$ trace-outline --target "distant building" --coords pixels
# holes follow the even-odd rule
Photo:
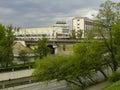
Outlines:
[[[14,33],[16,37],[16,39],[21,40],[25,40],[23,39],[30,40],[34,40],[32,39],[37,40],[40,38],[44,38],[43,37],[50,39],[48,38],[53,38],[52,34],[53,32],[53,27],[48,27],[50,28],[23,28],[18,30],[20,31],[17,31]]]
[[[86,17],[76,17],[72,19],[72,30],[75,30],[76,34],[80,29],[82,32],[82,38],[85,38],[86,34],[86,31],[92,28],[93,26],[93,21]]]
[[[54,38],[58,39],[69,38],[70,34],[70,33],[67,23],[63,21],[57,21],[52,27],[44,28],[23,28],[18,30],[14,30],[14,33],[16,37],[16,39],[21,40],[25,40],[23,39],[29,40],[33,40],[31,39],[38,40],[39,38],[43,38],[44,37],[50,39],[54,39]]]
[[[53,28],[58,28],[60,29],[56,30],[55,34],[56,33],[55,37],[56,35],[56,38],[62,38],[67,39],[65,38],[70,38],[70,32],[68,24],[64,21],[57,21],[53,26]]]

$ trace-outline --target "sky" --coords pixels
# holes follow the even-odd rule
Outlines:
[[[100,4],[105,2],[105,0],[0,0],[0,23],[4,24],[5,25],[9,25],[11,24],[16,27],[27,28],[34,28],[45,27],[49,27],[53,26],[53,24],[57,21],[65,21],[70,25],[72,22],[72,18],[77,17],[85,17],[92,18],[92,15],[97,13],[99,8]],[[117,2],[120,0],[114,0],[113,1]]]

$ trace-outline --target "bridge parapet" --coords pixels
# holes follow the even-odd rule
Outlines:
[[[77,43],[84,42],[83,40],[73,40],[61,39],[49,39],[47,43],[50,44],[73,44]],[[37,40],[25,40],[26,45],[36,45],[37,44]]]

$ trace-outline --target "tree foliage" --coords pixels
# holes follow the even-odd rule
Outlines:
[[[113,39],[114,51],[116,59],[119,65],[120,65],[120,22],[119,22],[115,24],[114,23],[112,32],[113,34]]]
[[[15,38],[12,32],[12,28],[13,29],[11,25],[9,26],[5,26],[1,24],[0,25],[0,64],[2,67],[6,67],[11,64],[12,64],[13,58],[12,46],[13,44],[14,38]]]
[[[38,40],[37,49],[36,47],[35,52],[36,56],[40,58],[41,59],[44,57],[46,57],[49,51],[49,48],[47,46],[47,39],[45,38],[40,39]]]
[[[71,30],[71,37],[72,39],[76,39],[76,34],[75,30]]]
[[[83,34],[82,30],[78,30],[76,33],[76,30],[72,30],[71,33],[71,38],[73,39],[77,39],[75,38],[80,39],[82,38],[82,34]]]
[[[87,65],[87,63],[79,60],[77,57],[71,56],[47,56],[49,57],[42,59],[44,60],[40,60],[36,62],[36,68],[33,74],[34,79],[38,81],[49,81],[55,79],[59,80],[57,81],[62,80],[64,80],[71,84],[75,85],[79,87],[84,87],[88,85],[88,81],[87,83],[85,80],[82,79],[84,78],[88,79],[92,76],[90,75],[93,74],[91,70],[90,72],[90,69],[84,65]],[[94,81],[91,77],[91,82],[95,82]]]
[[[82,33],[83,35],[82,30],[78,30],[77,33],[77,38],[80,39],[82,38]]]
[[[104,71],[104,70],[107,66],[107,61],[104,60],[104,54],[106,53],[106,49],[103,49],[103,45],[105,45],[101,42],[96,41],[92,43],[80,43],[76,44],[74,50],[74,54],[70,56],[49,56],[45,57],[41,60],[36,61],[35,70],[33,74],[34,79],[38,81],[49,81],[55,79],[60,80],[64,80],[70,84],[70,85],[74,85],[79,87],[80,88],[84,88],[92,83],[96,83],[96,79],[93,77],[98,73],[96,72],[100,72],[105,78],[106,80],[107,76],[105,72]]]
[[[28,60],[28,58],[27,53],[29,53],[25,50],[21,50],[19,54],[19,57],[21,61],[24,61],[24,65]]]
[[[117,70],[118,66],[118,64],[115,53],[117,49],[115,51],[114,47],[115,48],[114,46],[113,37],[115,37],[113,33],[111,32],[114,31],[115,28],[113,27],[114,25],[115,24],[119,22],[120,16],[120,15],[116,13],[119,13],[120,6],[119,3],[116,3],[109,0],[108,0],[106,1],[104,2],[106,3],[101,4],[98,15],[96,17],[96,21],[98,22],[96,22],[98,26],[97,26],[102,39],[105,45],[105,46],[110,54],[109,54],[112,65],[112,70],[115,71]],[[107,33],[105,35],[103,32],[103,31]]]

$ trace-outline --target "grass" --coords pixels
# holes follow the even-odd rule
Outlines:
[[[107,87],[102,90],[120,90],[120,80]]]

